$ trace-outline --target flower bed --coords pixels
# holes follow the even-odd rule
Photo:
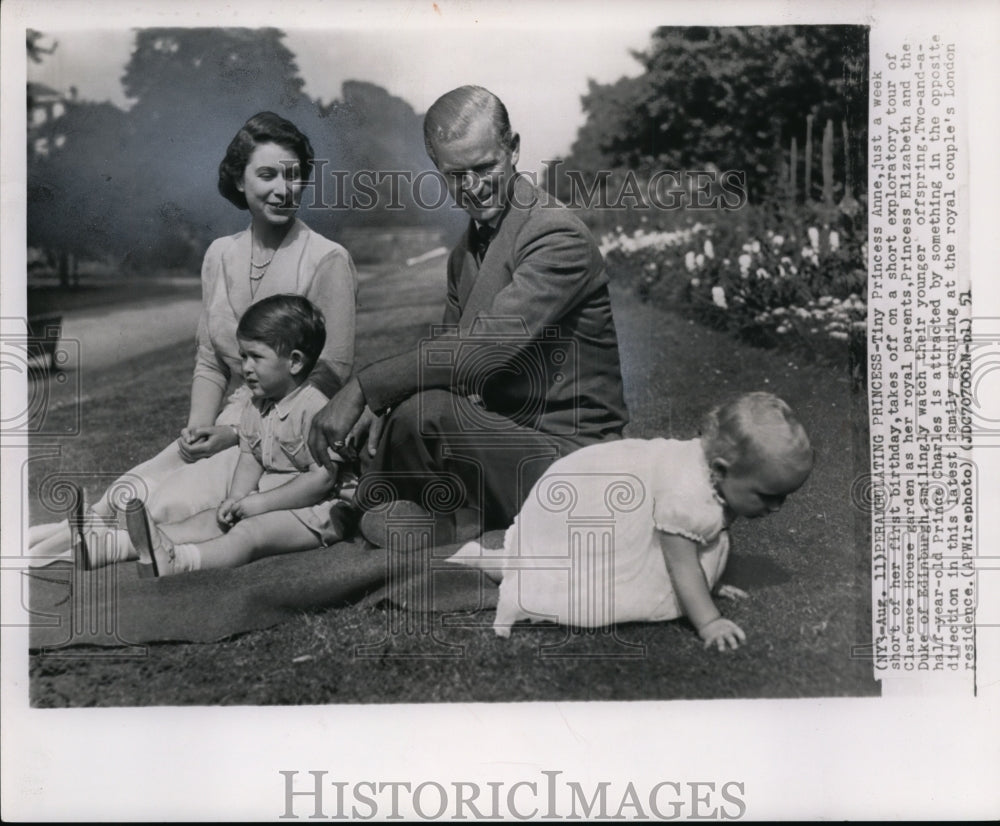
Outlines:
[[[777,348],[826,363],[849,366],[857,374],[863,371],[866,342],[866,236],[863,219],[860,228],[836,213],[822,223],[814,209],[785,217],[762,208],[747,208],[737,213],[712,213],[709,220],[674,229],[649,228],[646,217],[631,231],[619,227],[602,237],[601,245],[612,279],[633,289],[640,297],[679,312],[759,346]]]

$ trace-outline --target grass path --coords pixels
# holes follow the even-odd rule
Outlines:
[[[704,652],[687,622],[626,625],[609,634],[540,627],[517,629],[509,641],[493,637],[490,612],[470,616],[466,627],[439,627],[435,633],[463,653],[458,658],[402,658],[422,650],[416,638],[386,635],[392,614],[384,609],[356,606],[309,615],[283,625],[212,645],[153,644],[146,659],[31,657],[31,697],[34,705],[297,704],[380,702],[487,701],[853,696],[878,693],[869,662],[851,657],[852,647],[870,639],[868,515],[850,506],[851,482],[867,468],[867,414],[863,398],[852,397],[847,375],[825,368],[797,365],[776,353],[753,349],[624,295],[614,295],[631,423],[627,435],[691,437],[702,412],[725,395],[764,388],[780,394],[798,411],[817,448],[818,460],[812,479],[774,517],[733,526],[733,557],[725,579],[750,591],[749,601],[723,609],[748,633],[748,646],[726,655]],[[62,457],[32,462],[34,481],[61,470],[123,471],[172,439],[186,412],[190,374],[189,344],[145,354],[114,375],[93,375],[81,413],[85,428],[79,437],[62,440]],[[423,270],[364,280],[360,302],[365,319],[359,326],[358,354],[360,364],[416,342],[429,321],[437,319],[440,261]],[[376,656],[355,657],[355,645],[373,643]],[[30,504],[35,521],[44,517],[33,489]],[[86,486],[93,496],[105,479],[96,477]],[[120,418],[127,403],[132,417],[125,428]]]

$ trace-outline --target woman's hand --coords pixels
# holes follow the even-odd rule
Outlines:
[[[721,651],[725,651],[728,647],[734,650],[746,641],[746,636],[740,627],[730,620],[720,616],[699,627],[698,632],[704,643],[706,649],[714,645]]]
[[[364,395],[360,385],[356,378],[352,378],[314,417],[311,426],[308,441],[310,451],[315,461],[322,465],[335,479],[337,472],[336,466],[341,459],[336,459],[331,456],[330,451],[340,457],[346,445],[347,439],[364,412],[366,405]]]
[[[228,426],[214,426],[186,427],[181,431],[181,435],[177,442],[181,455],[185,462],[191,463],[211,456],[238,443],[238,437],[235,430]]]

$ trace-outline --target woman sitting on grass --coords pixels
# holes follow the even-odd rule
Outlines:
[[[813,452],[805,431],[785,402],[769,393],[749,393],[712,410],[704,420],[700,438],[685,441],[628,439],[585,447],[555,462],[532,490],[499,549],[488,549],[476,542],[467,543],[450,560],[480,567],[501,584],[494,628],[498,636],[509,636],[512,624],[521,619],[548,620],[579,627],[597,627],[630,621],[657,621],[688,617],[707,647],[736,648],[746,640],[743,630],[720,613],[711,595],[725,567],[729,551],[728,526],[738,517],[756,518],[778,510],[786,498],[806,481],[813,466]],[[731,586],[720,586],[716,593],[729,599],[747,596]],[[601,527],[583,524],[579,518],[601,514]]]
[[[309,140],[292,122],[267,111],[250,118],[233,138],[219,167],[218,190],[228,200],[251,215],[249,229],[217,240],[207,249],[202,269],[202,312],[197,331],[198,344],[188,420],[176,441],[117,480],[86,515],[80,498],[74,526],[66,522],[35,526],[29,530],[29,553],[36,563],[46,564],[66,553],[74,544],[78,563],[88,568],[136,557],[124,530],[115,530],[122,501],[139,495],[158,519],[176,522],[208,507],[229,482],[238,456],[236,427],[252,395],[244,385],[235,332],[241,314],[256,301],[275,294],[296,293],[315,303],[329,324],[329,335],[309,381],[328,397],[341,387],[353,368],[357,275],[346,249],[316,233],[296,217],[301,194],[313,166],[314,152]],[[185,493],[196,488],[206,495],[200,502]],[[87,546],[85,533],[98,540]]]
[[[354,510],[348,502],[335,500],[336,478],[310,456],[306,441],[313,416],[326,404],[327,398],[306,380],[323,349],[326,336],[322,314],[306,299],[295,295],[274,295],[256,303],[242,316],[236,331],[244,378],[253,400],[244,409],[238,429],[240,453],[226,497],[217,506],[176,523],[157,525],[150,520],[143,503],[135,501],[125,509],[129,535],[140,559],[140,573],[164,576],[202,569],[236,567],[266,556],[318,548],[341,540],[351,526]],[[202,501],[201,491],[187,489],[176,494]]]

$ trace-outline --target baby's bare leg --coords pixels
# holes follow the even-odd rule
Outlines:
[[[230,531],[210,540],[198,543],[201,559],[201,568],[231,568],[246,564],[262,557],[307,550],[321,547],[320,539],[289,511],[274,511],[245,519],[237,523]]]
[[[464,545],[454,554],[448,558],[448,562],[479,568],[492,580],[497,583],[503,581],[504,561],[509,554],[503,547],[495,548],[486,547],[479,540],[472,540]]]

